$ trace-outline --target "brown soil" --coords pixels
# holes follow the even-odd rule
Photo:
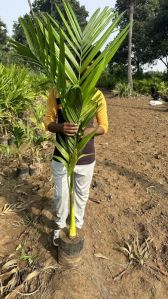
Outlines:
[[[57,264],[57,252],[51,243],[51,233],[54,226],[53,218],[54,212],[52,197],[53,186],[50,177],[50,162],[45,162],[39,174],[17,178],[13,177],[13,172],[16,162],[3,160],[1,162],[0,185],[0,213],[5,204],[23,203],[25,210],[12,213],[6,213],[0,216],[1,233],[0,246],[0,256],[8,256],[16,251],[16,247],[20,244],[32,256],[38,257],[38,261],[32,270],[49,265],[54,265],[58,268],[53,272],[47,272],[41,275],[41,286],[38,292],[28,298],[62,299],[168,299],[168,293],[168,158],[168,107],[151,108],[148,104],[148,99],[111,99],[107,93],[109,120],[109,133],[96,139],[97,161],[90,196],[86,211],[84,228],[85,240],[84,254],[81,266],[76,270],[65,269]],[[129,264],[126,255],[114,249],[131,235],[135,236],[137,232],[140,239],[150,237],[153,241],[151,247],[151,254],[144,266],[134,265],[121,276],[116,276]],[[35,286],[33,281],[27,290],[31,292]],[[13,298],[23,298],[19,293]],[[28,267],[22,262],[24,268]],[[52,151],[50,147],[50,156]]]

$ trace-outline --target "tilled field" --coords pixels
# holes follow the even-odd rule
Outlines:
[[[168,155],[168,106],[151,107],[147,104],[149,100],[144,98],[134,99],[113,99],[107,94],[109,121],[109,133],[96,139],[97,162],[86,212],[84,229],[85,239],[84,254],[81,267],[75,270],[64,269],[57,264],[57,253],[51,242],[51,234],[54,227],[53,217],[54,211],[52,200],[53,185],[51,180],[50,163],[53,148],[44,149],[47,161],[40,166],[37,173],[17,178],[13,177],[16,161],[6,160],[1,160],[0,183],[0,214],[1,236],[0,241],[1,271],[0,278],[2,282],[0,289],[7,293],[1,298],[24,298],[22,292],[29,293],[29,298],[64,299],[168,299],[168,293]]]

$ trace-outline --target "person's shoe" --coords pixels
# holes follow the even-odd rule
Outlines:
[[[152,106],[156,106],[163,105],[165,102],[161,100],[156,100],[158,101],[152,100],[148,103]]]
[[[53,245],[57,247],[59,246],[59,239],[60,229],[56,229],[58,230],[54,230],[53,239]]]

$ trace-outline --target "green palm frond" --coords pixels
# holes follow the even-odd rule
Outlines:
[[[11,128],[11,133],[14,138],[14,144],[16,145],[17,149],[19,149],[23,142],[23,138],[25,137],[25,132],[23,128],[18,124],[19,125],[13,126],[12,130]]]

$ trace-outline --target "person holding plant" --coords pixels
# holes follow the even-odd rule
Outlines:
[[[105,48],[105,46],[109,37],[115,32],[123,16],[123,12],[119,15],[114,13],[114,10],[110,7],[106,7],[102,10],[98,8],[90,18],[85,28],[81,29],[75,14],[68,0],[63,0],[63,11],[56,5],[57,11],[62,21],[63,27],[54,19],[49,15],[44,14],[40,15],[27,16],[26,19],[21,18],[20,22],[24,31],[27,41],[27,46],[23,45],[14,40],[11,43],[13,47],[21,57],[34,65],[44,73],[51,84],[56,87],[58,94],[53,90],[50,95],[48,101],[46,114],[44,122],[47,129],[51,132],[56,133],[56,139],[55,143],[56,147],[52,164],[55,181],[55,196],[56,212],[57,216],[56,221],[57,227],[55,231],[55,240],[59,235],[59,229],[65,227],[68,214],[69,198],[70,200],[70,221],[68,233],[70,238],[75,238],[77,235],[76,228],[82,228],[85,207],[89,194],[89,189],[91,182],[95,161],[94,136],[104,134],[107,130],[108,125],[105,99],[101,92],[96,89],[97,83],[101,75],[111,60],[126,37],[129,31],[129,24],[124,27]],[[94,115],[97,120],[97,126],[94,127],[93,119]]]
[[[76,227],[81,230],[84,220],[85,207],[89,196],[89,191],[93,175],[95,163],[95,157],[94,136],[84,148],[82,157],[78,161],[74,171],[74,191],[75,209]],[[57,158],[58,156],[62,157],[56,146],[55,148],[52,163],[52,172],[54,179],[55,188],[54,197],[56,212],[56,216],[55,220],[56,226],[53,239],[54,245],[58,245],[56,240],[59,238],[60,229],[65,228],[68,215],[69,205],[69,189],[67,177],[67,169]],[[56,139],[59,143],[58,135],[62,136],[63,140],[66,136],[70,138],[78,134],[78,126],[73,123],[66,122],[62,114],[61,103],[54,88],[48,96],[46,113],[44,119],[44,123],[47,130],[53,133],[56,133]],[[107,132],[108,128],[108,123],[106,102],[103,94],[101,91],[97,90],[96,96],[99,96],[100,107],[95,116],[97,123],[96,127],[94,124],[94,120],[90,122],[89,126],[85,129],[81,138],[95,131],[95,136],[101,135]]]

